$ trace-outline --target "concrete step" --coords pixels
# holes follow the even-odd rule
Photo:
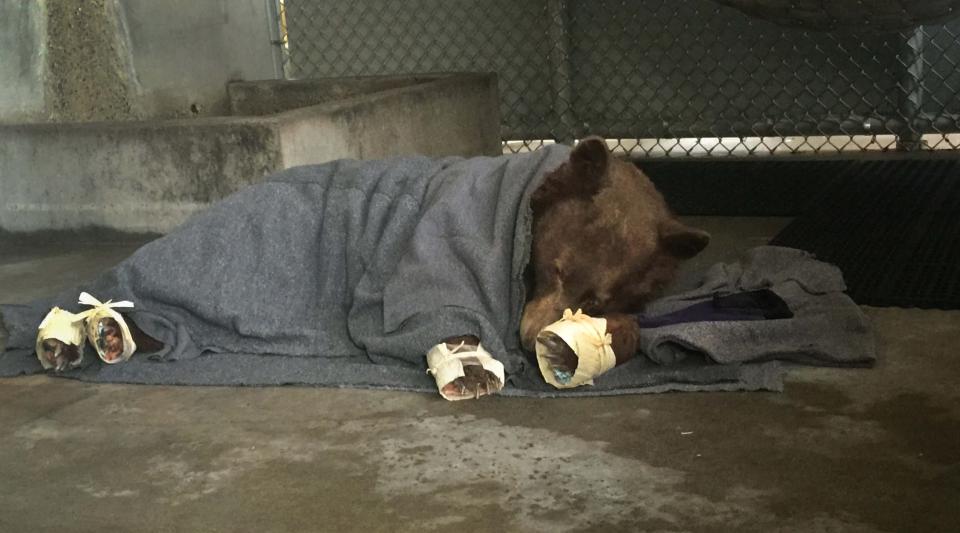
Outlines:
[[[228,90],[232,107],[240,115],[170,120],[18,124],[0,125],[0,230],[19,232],[97,227],[130,232],[167,232],[195,212],[266,175],[285,168],[343,158],[375,158],[416,153],[433,156],[454,155],[497,155],[500,150],[496,75],[467,73],[406,76],[232,83]]]

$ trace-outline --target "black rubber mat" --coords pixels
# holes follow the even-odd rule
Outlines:
[[[820,259],[837,265],[842,269],[852,298],[859,303],[869,305],[953,309],[960,309],[960,159],[929,159],[923,160],[852,161],[831,180],[802,214],[793,220],[771,243],[810,251]]]

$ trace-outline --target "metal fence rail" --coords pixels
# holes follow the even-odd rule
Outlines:
[[[398,74],[444,71],[491,71],[499,73],[504,150],[532,149],[544,142],[568,142],[592,133],[607,137],[618,149],[637,155],[713,155],[862,150],[923,150],[960,148],[960,21],[896,32],[793,29],[755,18],[711,0],[353,0],[283,0],[278,7],[287,78]]]

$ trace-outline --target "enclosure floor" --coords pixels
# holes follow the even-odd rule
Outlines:
[[[0,381],[0,531],[593,531],[951,531],[960,521],[960,312],[866,308],[878,335],[881,360],[875,369],[805,369],[792,373],[784,393],[692,393],[581,399],[512,399],[495,397],[453,404],[428,394],[306,388],[205,388],[99,385],[38,376]],[[84,280],[132,251],[132,245],[51,247],[8,248],[0,256],[0,301],[20,302]],[[715,240],[694,267],[735,257],[738,251],[762,243],[786,223],[779,219],[701,218],[692,220],[714,233]]]

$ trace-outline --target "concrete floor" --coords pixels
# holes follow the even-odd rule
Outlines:
[[[805,369],[792,374],[785,393],[696,393],[553,400],[492,398],[453,404],[425,394],[303,388],[202,388],[96,385],[40,376],[0,380],[0,531],[559,531],[956,531],[960,513],[960,312],[867,308],[878,335],[881,359],[874,369]],[[128,254],[134,246],[123,244],[83,247],[75,243],[63,246],[7,246],[0,258],[0,301],[23,301],[83,280]],[[716,235],[713,243],[697,265],[733,258],[743,248],[762,243],[785,222],[779,219],[693,219]]]

